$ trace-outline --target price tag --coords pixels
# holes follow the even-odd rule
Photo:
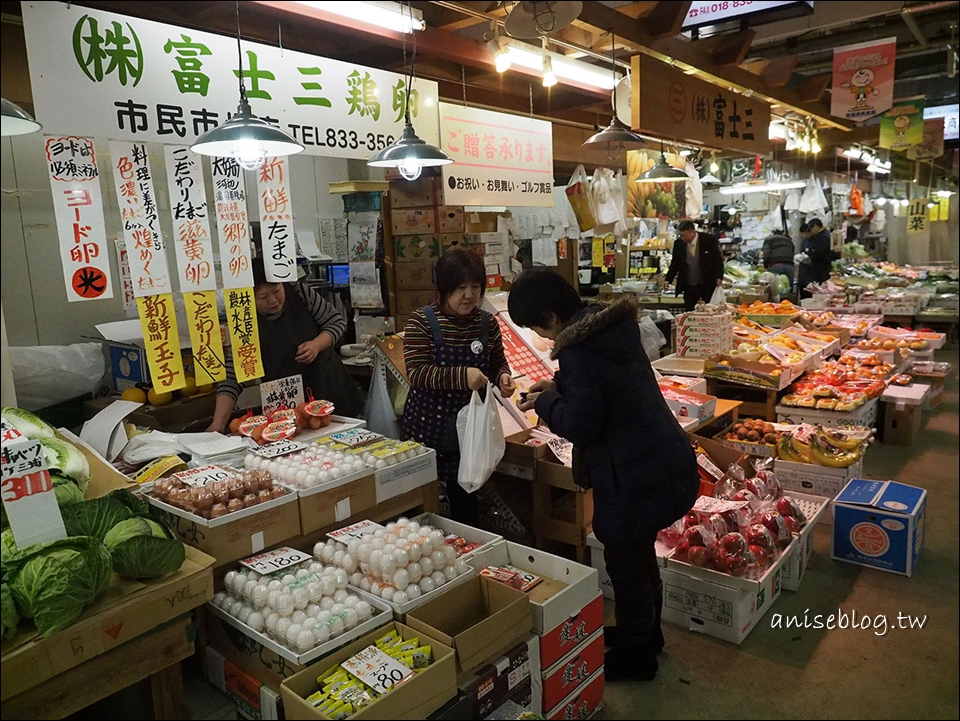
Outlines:
[[[239,563],[247,568],[262,575],[266,575],[278,571],[293,567],[305,561],[312,560],[312,555],[289,547],[282,547],[243,560]]]
[[[331,532],[326,535],[330,538],[345,543],[352,539],[359,539],[366,535],[373,534],[376,530],[385,529],[382,525],[368,520],[364,520],[352,525]]]
[[[697,462],[706,472],[719,481],[722,477],[723,473],[705,453],[697,453],[696,456]]]
[[[174,478],[188,485],[195,487],[201,487],[214,482],[224,481],[237,475],[237,471],[218,465],[208,465],[173,474],[172,478]]]
[[[517,574],[521,582],[520,590],[525,593],[542,581],[542,577],[530,572],[509,564],[505,564],[500,568],[513,572]]]
[[[805,443],[807,443],[816,430],[816,427],[804,423],[796,427],[793,432],[793,437],[799,441]]]
[[[366,429],[360,429],[358,428],[335,434],[329,437],[334,441],[350,447],[358,447],[364,445],[383,439],[382,435]]]
[[[705,514],[722,513],[741,508],[749,504],[749,501],[737,501],[727,500],[706,496],[699,496],[692,509],[698,513]]]
[[[341,663],[341,667],[370,687],[379,695],[386,693],[395,686],[413,675],[413,671],[384,653],[375,646],[369,646],[352,657]]]
[[[304,396],[302,376],[299,374],[273,381],[265,381],[260,384],[260,390],[263,413],[268,416],[274,411],[284,408],[291,409],[304,402]]]
[[[0,469],[2,469],[2,481],[42,470],[46,468],[44,453],[39,442],[32,441],[21,434],[13,427],[4,422],[2,432],[3,441],[0,447]]]
[[[300,442],[289,440],[282,440],[269,443],[251,450],[254,454],[267,459],[281,456],[296,452],[303,451],[309,447],[305,444]]]
[[[565,439],[559,438],[553,438],[548,443],[550,449],[556,456],[559,461],[567,468],[572,468],[572,458],[573,444]]]

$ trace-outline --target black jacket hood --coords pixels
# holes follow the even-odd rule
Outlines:
[[[551,354],[554,359],[566,348],[579,344],[589,339],[591,344],[591,350],[616,362],[629,362],[644,352],[640,340],[640,335],[637,323],[640,305],[636,295],[628,294],[608,305],[597,303],[582,309],[558,335]]]

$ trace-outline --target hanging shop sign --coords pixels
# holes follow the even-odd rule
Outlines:
[[[928,232],[928,197],[912,198],[908,207],[907,226],[907,230],[908,234],[920,234]]]
[[[747,22],[752,26],[765,22],[773,22],[799,16],[812,14],[814,4],[812,0],[801,2],[788,0],[744,1],[737,2],[733,1],[716,0],[704,2],[691,2],[682,26],[685,31],[692,28],[729,22],[733,20]]]
[[[146,146],[142,143],[112,142],[109,145],[118,202],[131,271],[134,295],[138,298],[169,292],[171,287],[164,240],[161,234],[156,196],[154,190]]]
[[[173,242],[175,249],[179,286],[181,292],[208,291],[216,290],[217,285],[203,172],[200,157],[185,146],[166,145],[164,149],[166,172],[173,225]]]
[[[766,154],[770,152],[769,130],[770,108],[765,102],[733,92],[684,73],[651,57],[637,55],[632,58],[632,114],[635,130],[661,137],[753,154]]]
[[[449,205],[553,207],[553,148],[552,123],[545,121],[447,103],[440,103],[441,147],[456,163],[442,167],[444,187],[444,202]]]
[[[286,157],[269,158],[257,172],[259,201],[262,256],[267,281],[275,283],[293,282],[297,280],[295,234],[289,182],[289,165]]]
[[[45,136],[45,152],[55,210],[67,298],[71,302],[113,298],[113,292],[104,222],[98,165],[92,139],[81,137],[57,137]]]
[[[120,275],[122,293],[123,305],[124,310],[127,316],[131,318],[137,316],[136,298],[133,292],[133,285],[130,268],[128,254],[125,241],[121,236],[112,240],[116,250],[117,260],[117,264]]]
[[[922,99],[897,103],[882,116],[880,128],[879,143],[880,147],[900,151],[921,144],[923,140],[923,119],[924,103]]]
[[[960,104],[953,104],[928,107],[924,108],[924,119],[944,118],[944,140],[957,140],[960,136]]]
[[[234,158],[214,157],[211,161],[211,170],[219,244],[219,253],[223,285],[224,289],[248,288],[253,286],[250,244],[250,231],[247,212],[244,173]]]
[[[920,143],[907,150],[907,156],[914,160],[933,160],[943,155],[945,150],[944,135],[945,118],[941,117],[925,120],[922,125],[922,138]]]
[[[170,392],[184,387],[186,383],[178,332],[176,313],[172,293],[136,297],[138,310],[151,379],[154,389],[160,393]]]
[[[70,3],[24,2],[22,11],[36,115],[48,132],[151,142],[191,144],[201,135],[229,118],[238,105],[237,50],[235,37],[213,34],[97,10]],[[305,146],[306,154],[366,159],[402,135],[406,95],[403,75],[243,40],[243,74],[253,113],[290,133]],[[410,97],[410,109],[419,137],[432,144],[438,144],[437,82],[415,79]]]
[[[253,288],[226,289],[224,293],[226,316],[236,379],[240,383],[262,377],[264,373],[262,362],[256,312],[256,307]]]
[[[832,78],[831,115],[861,122],[890,109],[893,103],[896,37],[842,47],[834,49]]]
[[[186,312],[194,365],[194,375],[198,385],[206,385],[226,379],[226,365],[220,330],[216,290],[184,292],[183,296]]]

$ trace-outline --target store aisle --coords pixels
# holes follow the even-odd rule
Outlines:
[[[957,718],[960,713],[957,690],[960,629],[958,625],[958,444],[960,440],[960,397],[957,370],[960,353],[955,347],[937,353],[937,360],[949,361],[955,370],[946,383],[944,399],[937,409],[924,413],[924,426],[917,444],[912,449],[875,444],[865,456],[865,477],[896,480],[928,489],[925,544],[912,579],[830,560],[831,528],[821,524],[814,533],[814,554],[799,592],[784,592],[740,647],[665,625],[667,648],[660,658],[660,671],[654,683],[608,683],[604,708],[597,719],[647,718]],[[772,615],[831,614],[840,609],[856,616],[887,614],[887,634],[879,637],[874,630],[790,630],[770,628]],[[900,613],[926,620],[922,629],[893,629],[889,624]]]

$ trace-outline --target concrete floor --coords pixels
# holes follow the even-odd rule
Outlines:
[[[960,718],[958,599],[958,479],[958,452],[960,417],[957,368],[960,355],[955,347],[937,353],[937,359],[952,362],[954,369],[938,409],[924,413],[920,438],[912,448],[874,444],[865,456],[865,477],[894,480],[928,489],[925,544],[912,578],[830,560],[831,526],[819,525],[814,534],[814,553],[799,591],[784,591],[743,644],[737,646],[673,626],[665,626],[666,645],[657,679],[648,683],[608,683],[600,719],[655,718],[837,718],[892,719]],[[880,638],[871,630],[787,630],[770,628],[771,615],[829,614],[839,609],[892,619],[900,612],[927,619],[922,630],[893,629]]]

